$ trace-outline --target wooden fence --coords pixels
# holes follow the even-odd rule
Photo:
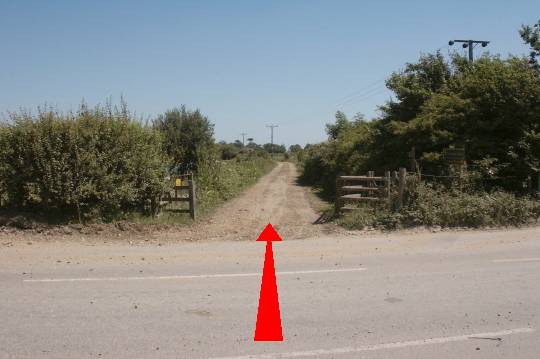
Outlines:
[[[346,204],[352,202],[385,203],[390,207],[392,204],[392,195],[397,182],[397,198],[399,207],[403,206],[403,196],[405,188],[407,172],[405,168],[400,168],[398,172],[394,171],[386,171],[383,176],[375,176],[374,171],[369,171],[366,176],[338,176],[336,180],[336,189],[335,212],[339,214],[344,211],[349,210],[353,210],[359,207],[346,207]]]
[[[196,191],[194,178],[192,173],[189,174],[176,176],[174,179],[173,190],[165,192],[160,202],[161,207],[165,209],[165,210],[182,213],[189,213],[192,219],[195,219],[196,213],[196,197],[195,195]],[[188,208],[170,208],[171,204],[178,202],[188,202]]]

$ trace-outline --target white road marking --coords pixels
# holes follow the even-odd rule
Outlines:
[[[492,262],[497,263],[504,263],[523,262],[533,262],[540,261],[540,258],[516,258],[512,259],[498,259],[492,260]]]
[[[241,273],[219,274],[186,275],[153,276],[142,276],[120,277],[94,277],[72,278],[55,278],[33,279],[26,279],[22,282],[73,282],[96,281],[111,281],[134,280],[170,280],[193,279],[216,278],[252,277],[261,276],[261,273]],[[306,274],[325,273],[348,272],[366,271],[366,268],[345,268],[343,269],[332,269],[314,270],[292,271],[288,271],[276,272],[276,275],[285,275]]]
[[[284,358],[307,357],[352,353],[409,347],[464,341],[478,337],[500,337],[515,334],[535,332],[535,328],[518,328],[495,332],[479,333],[447,337],[430,338],[417,340],[377,344],[354,347],[347,347],[331,349],[320,349],[300,351],[279,353],[256,354],[240,356],[220,357],[212,358],[215,359],[273,359]]]

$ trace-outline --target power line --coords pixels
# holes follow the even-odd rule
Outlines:
[[[388,90],[384,85],[383,87],[377,88],[374,89],[356,97],[344,102],[340,104],[337,105],[339,106],[347,106],[361,102],[374,96],[383,93]]]
[[[242,137],[242,144],[244,148],[245,145],[245,136],[248,134],[246,133],[242,133],[240,134]]]
[[[360,95],[367,90],[369,90],[368,91],[374,87],[378,87],[380,85],[385,82],[386,77],[384,77],[380,79],[363,87],[358,90],[351,93],[346,96],[343,97],[338,100],[338,104],[342,102],[346,102],[347,101],[351,98]]]

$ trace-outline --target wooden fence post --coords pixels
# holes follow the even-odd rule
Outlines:
[[[537,175],[537,197],[540,197],[540,171]]]
[[[399,207],[400,210],[403,206],[403,198],[405,189],[407,172],[406,168],[399,168],[399,182],[398,189]]]
[[[193,220],[195,220],[196,214],[196,188],[195,181],[192,176],[190,180],[188,181],[189,189],[189,205],[190,215]]]
[[[412,173],[416,172],[416,158],[415,147],[414,145],[409,153],[410,165],[410,169]]]
[[[391,200],[391,175],[390,171],[385,171],[385,175],[386,193],[387,195],[389,208],[391,208],[392,201]]]
[[[340,176],[336,177],[336,192],[335,197],[336,195],[335,202],[335,214],[338,215],[340,214],[341,206],[340,202],[341,192],[341,181],[339,177]]]
[[[373,177],[375,176],[375,172],[373,171],[368,171],[368,177]],[[367,182],[367,185],[370,187],[376,186],[374,181],[369,181],[371,182]],[[369,197],[373,197],[373,191],[369,191],[368,194]]]

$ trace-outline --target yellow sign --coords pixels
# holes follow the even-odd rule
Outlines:
[[[175,186],[178,187],[182,186],[182,179],[180,178],[176,178],[175,182]]]

